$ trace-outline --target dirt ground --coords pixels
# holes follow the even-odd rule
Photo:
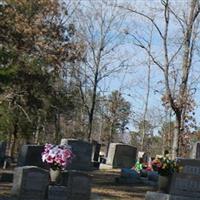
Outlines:
[[[115,181],[116,177],[119,177],[120,173],[120,170],[97,170],[99,171],[94,171],[90,173],[92,177],[92,189],[91,200],[144,200],[145,198],[146,191],[151,191],[156,189],[154,188],[149,186],[141,185],[143,184],[132,185],[128,185],[120,184]],[[0,182],[0,200],[9,199],[8,196],[10,196],[10,192],[12,185],[12,183],[6,183]]]
[[[133,185],[133,184],[130,185],[126,184],[120,184],[115,181],[116,178],[120,176],[120,170],[102,170],[100,171],[96,171],[92,173],[93,179],[92,191],[92,195],[91,199],[94,200],[96,199],[103,200],[143,200],[145,199],[145,195],[147,191],[153,191],[157,189],[155,188],[150,186],[146,186],[142,184]]]

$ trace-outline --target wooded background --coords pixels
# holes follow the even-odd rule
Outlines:
[[[177,156],[187,156],[193,143],[200,138],[195,114],[198,109],[198,92],[200,72],[199,63],[199,17],[200,5],[198,0],[176,2],[168,0],[154,1],[119,1],[89,0],[85,1],[31,0],[5,0],[0,2],[0,139],[9,141],[9,155],[13,156],[22,144],[27,143],[43,144],[46,142],[59,143],[60,139],[66,137],[83,139],[89,141],[95,140],[101,143],[106,148],[110,142],[126,142],[135,146],[140,150],[156,155],[167,149],[171,152],[173,159]],[[130,91],[134,88],[141,88],[142,96],[139,101],[136,93]],[[158,94],[161,106],[154,102],[152,94]],[[139,112],[135,107],[138,101],[143,105]],[[112,83],[109,87],[105,87],[104,83]],[[112,84],[116,85],[117,89],[111,86]]]

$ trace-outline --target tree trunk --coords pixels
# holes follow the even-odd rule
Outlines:
[[[10,145],[9,150],[9,154],[8,152],[9,157],[14,158],[15,148],[16,150],[17,136],[18,128],[17,121],[14,126],[14,130],[13,131]]]
[[[12,141],[12,132],[9,132],[8,139],[7,151],[8,150],[10,152],[11,145]],[[9,154],[8,152],[9,156],[11,155]]]
[[[172,159],[174,159],[179,156],[180,151],[179,146],[179,139],[181,132],[181,114],[177,113],[176,114],[176,123],[174,132],[173,137],[172,152]]]
[[[36,133],[35,131],[34,142],[35,144],[39,144],[39,140],[40,130],[40,126],[41,118],[39,115],[37,122]]]
[[[145,134],[146,128],[146,117],[148,109],[149,101],[150,92],[151,82],[151,58],[149,55],[148,61],[147,68],[148,66],[147,82],[147,89],[146,98],[144,111],[143,118],[143,129],[142,133],[141,146],[141,151],[144,151],[144,143],[146,132]],[[152,32],[151,30],[150,40],[148,44],[148,51],[151,52],[152,36]],[[153,31],[153,26],[152,29]]]
[[[57,145],[60,141],[59,142],[60,136],[60,114],[58,109],[57,112],[55,115],[55,122],[54,120],[55,125],[55,129],[54,140]]]
[[[91,108],[89,114],[89,126],[88,124],[89,128],[88,133],[88,138],[87,138],[90,143],[92,139],[92,137],[93,121],[95,108],[96,104],[97,86],[98,81],[97,80],[98,74],[98,70],[95,75],[94,85],[92,97],[92,103]]]
[[[90,112],[89,117],[88,131],[88,138],[87,139],[89,143],[91,140],[92,133],[93,125],[93,113]]]
[[[108,156],[109,146],[112,141],[113,129],[113,123],[112,121],[110,128],[108,141],[107,146],[106,156]]]
[[[148,80],[147,86],[147,90],[146,99],[144,112],[143,117],[143,128],[142,132],[141,147],[141,151],[145,150],[144,149],[144,143],[146,132],[145,134],[146,130],[146,117],[148,109],[149,100],[150,90],[150,85],[151,71],[151,67],[150,60],[149,58],[148,71],[148,76],[147,80]]]

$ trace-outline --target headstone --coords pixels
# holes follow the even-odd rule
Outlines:
[[[190,197],[186,197],[181,195],[182,196],[173,195],[164,193],[154,192],[147,192],[145,198],[145,200],[199,200],[199,198],[193,197],[195,198]]]
[[[62,185],[67,186],[68,190],[68,200],[88,200],[90,199],[91,191],[91,176],[85,172],[81,171],[69,170],[71,171],[67,171],[63,172],[62,177],[63,177],[62,184]]]
[[[51,186],[51,184],[48,188],[48,200],[68,200],[67,195],[68,197],[68,192],[67,187],[63,186]]]
[[[135,163],[136,162],[137,148],[130,145],[123,144],[119,143],[111,143],[109,147],[109,149],[106,164],[111,165],[112,165],[113,168],[131,168]]]
[[[92,144],[92,156],[91,161],[92,159],[93,166],[95,169],[99,169],[100,165],[100,157],[99,153],[100,155],[101,144],[97,143],[99,142],[93,141]]]
[[[72,162],[67,168],[67,169],[74,170],[83,170],[88,171],[93,169],[91,160],[92,154],[92,144],[81,140],[73,139],[62,139],[61,141],[61,145],[66,144],[70,145],[72,149],[72,151],[75,155],[75,156],[72,161]]]
[[[196,141],[198,142],[194,143],[191,153],[190,158],[195,159],[200,159],[200,141]]]
[[[181,173],[194,175],[199,176],[200,176],[200,160],[194,159],[178,159],[177,164],[181,167],[182,167]]]
[[[49,181],[49,175],[48,171],[34,166],[26,166],[24,167],[19,167],[15,168],[14,172],[14,176],[13,185],[11,192],[12,196],[17,200],[44,200],[46,191]]]
[[[179,159],[178,158],[177,163],[182,169],[181,169],[180,173],[177,174],[175,173],[172,178],[170,189],[169,193],[175,195],[182,195],[186,197],[196,198],[199,197],[200,199],[200,160],[194,159]]]
[[[99,169],[102,170],[110,170],[114,168],[110,165],[101,163]]]
[[[147,192],[145,196],[145,200],[169,200],[169,195],[164,193],[152,192]]]
[[[92,144],[92,161],[97,162],[101,161],[99,159],[100,150],[101,148],[101,144],[97,143],[99,142],[93,141]]]
[[[200,160],[196,159],[189,159],[177,158],[177,163],[180,169],[180,173],[175,173],[173,174],[170,186],[169,195],[165,194],[153,193],[151,195],[147,195],[148,198],[145,199],[150,200],[156,199],[169,200],[195,200],[200,199]],[[159,194],[160,195],[162,196],[160,198]]]
[[[44,146],[42,145],[23,145],[20,152],[18,157],[18,161],[17,166],[37,166],[43,168],[47,167],[46,166],[45,163],[42,162],[42,157],[41,155],[44,150]]]
[[[148,163],[150,159],[150,156],[146,153],[144,153],[142,157],[143,158],[143,162],[146,163]]]
[[[188,197],[200,198],[200,176],[192,175],[188,174],[176,173],[178,174],[174,174],[171,183],[170,190],[170,194],[177,195],[182,195]]]
[[[154,171],[149,171],[148,174],[148,180],[151,181],[158,182],[158,176],[159,178],[158,172]]]
[[[0,141],[0,166],[3,165],[5,157],[7,156],[5,156],[6,154],[6,142],[4,141]]]

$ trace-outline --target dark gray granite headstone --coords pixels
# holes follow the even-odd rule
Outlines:
[[[147,192],[145,198],[145,200],[199,200],[199,198],[186,197],[181,195],[177,196],[178,195],[173,195],[164,193],[156,192]]]
[[[63,186],[55,186],[57,185],[53,186],[51,184],[48,188],[48,200],[68,200],[67,195],[68,197],[68,191],[67,187]]]
[[[92,161],[99,162],[99,155],[101,147],[101,144],[97,143],[99,142],[93,141],[92,144],[93,148],[92,153]]]
[[[12,197],[17,200],[44,200],[45,196],[45,194],[49,181],[49,172],[46,170],[33,166],[27,166],[23,167],[19,167],[15,168],[14,172],[14,176],[13,185],[11,192]]]
[[[135,163],[136,162],[137,148],[130,145],[123,144],[119,143],[111,143],[109,147],[109,149],[106,164],[111,165],[112,165],[113,168],[131,168]]]
[[[43,168],[47,167],[46,166],[45,163],[42,162],[42,157],[41,155],[44,150],[44,146],[42,145],[23,145],[20,152],[18,157],[18,161],[17,166],[37,166]]]
[[[145,200],[169,200],[169,195],[164,193],[152,192],[147,192],[145,196]]]
[[[187,197],[196,198],[200,198],[200,178],[199,176],[186,174],[178,173],[173,175],[170,188],[170,192],[169,193],[173,195],[179,195]]]
[[[71,164],[67,167],[67,169],[74,170],[83,170],[88,171],[93,169],[91,160],[92,154],[92,144],[81,140],[73,139],[62,139],[61,141],[61,145],[66,144],[70,145],[72,149],[72,151],[75,155],[74,159],[73,159]]]
[[[71,170],[67,172],[68,174],[67,180],[68,194],[68,199],[71,200],[88,200],[90,199],[91,191],[91,176],[85,172],[78,171],[74,170]]]
[[[6,142],[4,141],[0,141],[0,165],[4,165],[3,164],[6,154]]]
[[[182,167],[181,173],[194,175],[199,176],[200,176],[200,160],[194,159],[178,159],[178,161],[177,162],[180,167]]]
[[[156,182],[158,181],[158,176],[159,178],[158,172],[154,171],[149,171],[148,174],[148,180]]]

